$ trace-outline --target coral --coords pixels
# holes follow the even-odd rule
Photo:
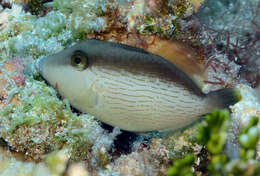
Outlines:
[[[260,11],[259,13],[260,1],[258,0],[247,1],[241,0],[235,1],[233,0],[229,1],[217,0],[219,1],[207,0],[194,16],[193,14],[190,18],[178,19],[179,33],[176,38],[192,45],[192,47],[197,49],[198,55],[200,56],[199,60],[204,64],[206,72],[209,74],[207,80],[205,80],[205,85],[203,92],[207,93],[211,91],[225,87],[234,87],[236,84],[248,82],[252,87],[256,87],[260,79],[259,68],[259,60],[258,62],[260,48],[259,31],[259,19]]]
[[[192,14],[193,8],[192,4],[188,1],[158,1],[150,0],[146,1],[138,0],[133,3],[136,8],[132,8],[127,14],[128,24],[128,31],[132,32],[136,32],[143,34],[157,34],[162,35],[167,37],[171,37],[174,35],[178,34],[178,26],[176,20]]]
[[[129,176],[136,175],[148,175],[153,176],[160,175],[164,175],[169,162],[168,150],[166,150],[165,146],[161,144],[161,140],[160,139],[158,140],[154,139],[151,144],[149,150],[147,148],[143,148],[142,145],[137,145],[132,153],[128,155],[122,155],[112,163],[107,166],[108,170],[103,174],[107,174],[110,172],[117,173],[121,175]]]
[[[196,142],[196,137],[198,133],[198,127],[201,123],[202,122],[197,122],[187,127],[187,128],[172,132],[169,133],[171,134],[161,134],[162,136],[162,144],[165,145],[166,149],[169,151],[169,156],[172,160],[176,160],[181,158],[185,155],[189,153],[192,153],[197,154],[202,150],[202,146],[198,144],[197,140]]]
[[[209,79],[205,80],[206,85],[203,90],[203,91],[207,93],[210,91],[216,90],[225,87],[233,87],[239,83],[240,81],[238,77],[239,72],[241,67],[234,62],[229,60],[226,54],[220,53],[222,52],[215,51],[213,55],[208,57],[208,61],[207,61],[205,70],[208,74],[208,78]]]
[[[241,67],[236,77],[240,77],[240,81],[244,79],[249,82],[252,87],[256,86],[259,80],[259,63],[258,63],[260,43],[259,36],[259,26],[256,24],[259,24],[260,14],[259,10],[260,4],[259,0],[246,1],[242,0],[234,1],[235,0],[228,1],[218,0],[220,1],[208,0],[200,10],[197,15],[199,21],[198,25],[205,26],[201,28],[200,37],[200,41],[209,48],[216,48],[211,51],[208,48],[206,52],[211,53],[212,56],[216,56],[220,52],[227,58]]]
[[[83,163],[76,163],[78,164],[74,164],[69,167],[67,173],[68,176],[89,176],[90,174],[85,170],[84,165]]]
[[[56,151],[51,153],[47,155],[44,161],[38,163],[30,162],[19,159],[16,158],[14,152],[3,152],[1,148],[0,149],[0,164],[1,162],[0,169],[0,175],[3,176],[13,175],[22,176],[60,176],[66,173],[69,158],[68,151],[65,149],[60,151]],[[76,174],[78,175],[87,176],[87,171],[83,168],[82,164],[72,164],[69,168],[67,172],[67,176],[72,176]]]
[[[98,32],[102,31],[106,23],[102,17],[98,18],[103,14],[101,12],[106,10],[106,2],[86,1],[80,1],[63,1],[54,1],[53,6],[55,9],[55,5],[59,5],[60,11],[51,11],[46,16],[38,18],[35,16],[23,11],[22,7],[14,4],[11,9],[6,9],[3,13],[7,13],[9,21],[0,33],[0,40],[5,42],[1,43],[0,49],[4,52],[2,58],[6,58],[5,56],[10,54],[20,56],[32,56],[35,58],[42,55],[52,54],[53,53],[63,49],[68,44],[70,44],[78,39],[85,39],[86,37],[84,33]],[[85,8],[79,8],[83,11],[73,10],[74,13],[67,13],[66,8],[76,8],[83,5],[83,3]],[[86,18],[83,23],[76,24],[80,18]],[[93,9],[91,11],[85,9]],[[29,42],[24,42],[25,40]]]
[[[252,116],[259,116],[260,109],[260,105],[258,100],[256,94],[252,88],[246,85],[238,85],[237,87],[239,88],[242,96],[243,97],[241,101],[231,107],[232,113],[232,119],[238,121],[240,127],[243,128],[248,124]]]
[[[86,36],[83,36],[87,33],[97,32],[101,32],[105,30],[106,24],[105,18],[101,17],[103,13],[107,11],[108,0],[92,0],[88,1],[84,0],[78,1],[64,0],[66,1],[58,0],[54,0],[54,2],[50,5],[54,8],[57,9],[61,12],[67,16],[69,15],[69,20],[67,24],[70,24],[70,28],[74,36],[84,37],[81,39],[86,39]],[[80,7],[82,8],[77,8]]]
[[[233,157],[231,155],[232,155],[237,158],[239,151],[239,142],[237,138],[242,128],[245,128],[249,123],[253,115],[254,116],[260,117],[260,106],[259,101],[256,95],[256,92],[250,87],[246,85],[238,85],[237,87],[239,88],[242,96],[243,97],[241,101],[231,107],[232,115],[231,113],[232,121],[232,125],[229,131],[228,135],[228,139],[227,143],[229,147],[227,148],[228,152],[226,153],[230,154],[229,157]],[[260,143],[258,143],[257,148],[257,158],[259,158],[260,154]]]
[[[5,9],[2,13],[5,17],[8,13],[8,23],[5,22],[6,17],[4,18],[2,23],[6,23],[4,29],[3,27],[0,33],[0,41],[4,41],[0,46],[1,50],[3,51],[0,56],[4,59],[12,53],[12,55],[25,57],[32,56],[36,58],[57,52],[79,40],[83,40],[89,37],[93,37],[93,33],[97,33],[94,36],[98,33],[109,33],[114,36],[114,35],[119,36],[125,33],[129,34],[138,32],[142,34],[157,34],[167,36],[171,36],[178,33],[176,20],[183,17],[183,13],[186,13],[185,9],[192,9],[192,4],[188,0],[182,7],[180,2],[177,9],[177,4],[173,1],[166,3],[161,3],[146,1],[118,1],[112,2],[105,0],[93,0],[89,1],[85,0],[76,1],[68,0],[63,1],[59,0],[53,0],[55,1],[44,4],[50,8],[54,8],[43,17],[37,17],[29,13],[25,13],[20,5],[13,4],[11,9]],[[176,16],[174,15],[171,9],[175,9]],[[179,12],[178,8],[182,8],[182,12]],[[27,1],[25,3],[29,3],[33,1]],[[133,8],[128,7],[132,4]],[[157,9],[166,9],[162,11]],[[29,42],[22,42],[25,40]],[[115,40],[119,41],[123,40]]]
[[[239,137],[239,142],[242,147],[242,148],[240,151],[240,155],[241,159],[245,161],[250,159],[254,159],[256,156],[256,146],[258,142],[259,138],[259,129],[257,126],[259,119],[259,118],[255,116],[253,117],[252,117],[247,127],[242,130]]]
[[[41,176],[39,175],[51,176],[53,175],[49,170],[44,163],[40,163],[36,164],[32,162],[27,162],[15,159],[14,157],[8,157],[2,154],[1,148],[0,150],[0,164],[1,162],[0,169],[0,175],[3,176],[15,175],[20,176],[30,176],[34,175]]]
[[[46,166],[47,166],[52,173],[53,175],[57,175],[57,176],[61,175],[65,172],[69,158],[69,153],[65,150],[66,149],[62,150],[50,153],[45,159]]]
[[[35,15],[39,15],[42,16],[46,14],[48,9],[44,6],[44,3],[48,2],[50,0],[21,0],[24,2],[24,6],[26,11],[30,11],[31,13],[31,14]]]

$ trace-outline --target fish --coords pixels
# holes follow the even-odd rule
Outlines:
[[[143,132],[173,130],[182,128],[192,123],[202,116],[210,112],[215,109],[225,108],[239,101],[241,97],[239,90],[235,88],[226,88],[206,94],[203,93],[199,85],[181,69],[172,62],[161,56],[147,51],[143,49],[115,42],[92,39],[88,39],[84,41],[55,54],[42,58],[38,63],[38,69],[43,78],[52,86],[56,88],[59,93],[62,97],[67,98],[72,106],[81,112],[90,114],[100,121],[123,130],[135,132]]]

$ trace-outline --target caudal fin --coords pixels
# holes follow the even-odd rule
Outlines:
[[[242,98],[241,94],[239,89],[235,88],[225,88],[223,89],[222,89],[212,92],[207,95],[209,95],[211,100],[214,101],[218,104],[219,108],[227,108],[231,105],[233,105],[241,100]]]

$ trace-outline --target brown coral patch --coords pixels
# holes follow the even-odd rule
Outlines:
[[[10,71],[12,72],[10,76],[11,79],[15,82],[17,86],[23,86],[25,82],[24,70],[24,66],[22,62],[17,58],[12,58],[14,59],[7,60],[3,65],[3,69],[7,70],[5,71]]]
[[[12,86],[12,84],[11,80],[14,81],[15,85],[19,87],[23,86],[25,83],[25,77],[23,72],[24,70],[24,66],[22,62],[17,58],[13,58],[13,59],[8,60],[3,63],[2,68],[0,68],[1,72],[0,73],[0,107],[1,109],[5,107],[6,104],[12,103],[16,104],[20,104],[19,100],[14,96],[12,95],[11,90],[7,90],[9,89],[7,88]]]

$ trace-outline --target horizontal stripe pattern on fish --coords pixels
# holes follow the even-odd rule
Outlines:
[[[102,104],[106,104],[106,108],[99,106],[105,110],[103,110],[92,112],[104,122],[114,123],[113,122],[115,118],[117,124],[119,120],[128,125],[130,124],[135,125],[137,129],[140,128],[137,124],[142,125],[142,128],[148,128],[145,130],[152,130],[159,127],[169,128],[183,123],[183,120],[188,121],[193,119],[188,117],[196,117],[208,111],[204,106],[208,103],[201,98],[195,95],[189,90],[177,83],[169,80],[165,80],[163,71],[159,76],[158,74],[158,70],[154,69],[152,71],[141,74],[136,72],[136,68],[132,70],[126,69],[121,66],[100,66],[102,65],[90,68],[96,78],[93,84],[95,91],[102,95]],[[148,70],[147,68],[143,68],[144,70]]]

